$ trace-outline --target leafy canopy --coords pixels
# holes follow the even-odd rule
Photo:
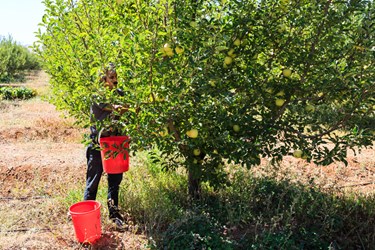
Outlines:
[[[55,0],[45,0],[46,10],[42,23],[43,31],[39,31],[39,42],[34,46],[41,56],[50,75],[54,93],[53,101],[59,108],[67,110],[84,125],[89,125],[89,107],[95,93],[95,100],[129,105],[129,111],[114,125],[132,137],[131,149],[135,151],[156,143],[167,161],[166,167],[173,168],[182,158],[187,169],[199,180],[219,184],[225,180],[224,162],[228,160],[249,167],[260,162],[260,157],[269,157],[276,163],[286,155],[293,155],[321,164],[328,164],[335,160],[345,161],[347,148],[372,145],[374,138],[374,61],[375,51],[374,24],[374,6],[372,1],[249,0],[245,1],[225,0],[116,0]],[[99,75],[110,62],[116,63],[120,86],[126,92],[122,98],[103,88],[99,82]],[[192,129],[199,133],[195,138],[189,137]]]

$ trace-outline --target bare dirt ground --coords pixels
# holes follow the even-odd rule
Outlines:
[[[88,132],[74,126],[71,119],[63,118],[61,112],[57,111],[54,106],[38,97],[27,101],[0,101],[0,108],[0,214],[0,250],[11,249],[82,249],[81,245],[75,240],[73,225],[66,215],[68,211],[63,207],[57,197],[64,197],[71,184],[84,183],[86,166],[85,159],[85,148],[81,142],[83,133]],[[129,232],[120,233],[112,231],[109,224],[103,222],[102,227],[104,236],[94,249],[144,249],[147,242],[145,236]],[[35,89],[42,95],[48,92],[48,77],[43,71],[29,76],[28,81],[24,85]]]
[[[79,249],[83,248],[75,241],[72,223],[64,216],[67,212],[61,206],[56,197],[64,196],[71,183],[84,183],[85,171],[85,146],[80,142],[85,131],[74,126],[72,120],[63,118],[53,105],[39,98],[26,101],[0,101],[0,108],[0,224],[0,249]],[[284,174],[293,175],[297,180],[308,181],[312,180],[323,187],[333,186],[347,190],[367,194],[375,192],[375,149],[363,149],[361,153],[357,155],[350,153],[348,157],[349,166],[339,163],[324,167],[316,166],[291,157],[286,157],[280,169]],[[118,233],[113,232],[108,225],[104,224],[104,236],[96,249],[144,249],[147,242],[146,236],[137,234],[132,232]],[[35,89],[42,94],[48,93],[48,76],[41,71],[36,74],[31,75],[25,85]],[[266,162],[258,170],[266,170]]]

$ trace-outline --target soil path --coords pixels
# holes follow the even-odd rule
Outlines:
[[[85,169],[84,146],[80,141],[84,131],[78,129],[73,126],[73,121],[62,118],[62,114],[56,110],[54,106],[42,100],[38,97],[27,101],[2,101],[0,112],[0,144],[1,148],[0,155],[0,177],[3,185],[0,191],[3,197],[13,197],[37,195],[39,191],[30,189],[30,183],[47,182],[51,183],[66,175],[76,178],[82,178]],[[34,75],[31,75],[25,85],[33,88],[38,91],[47,91],[48,85],[48,77],[44,72],[39,72]],[[54,191],[45,189],[46,193]]]

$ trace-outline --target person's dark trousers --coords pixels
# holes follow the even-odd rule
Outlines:
[[[86,187],[84,193],[84,200],[95,200],[97,193],[100,180],[103,172],[103,168],[100,151],[96,149],[90,144],[87,148],[86,154],[87,162]],[[118,205],[119,186],[121,182],[123,177],[122,173],[118,174],[108,174],[108,204],[110,216],[117,209]]]

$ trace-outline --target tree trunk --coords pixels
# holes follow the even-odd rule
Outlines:
[[[188,190],[190,198],[197,200],[200,198],[201,192],[200,178],[197,178],[196,173],[195,175],[191,169],[190,169],[188,173]]]

